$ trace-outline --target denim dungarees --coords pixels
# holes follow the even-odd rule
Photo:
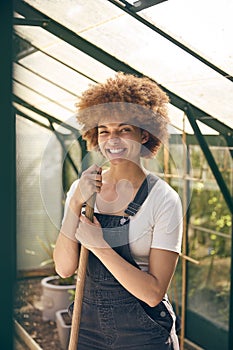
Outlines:
[[[179,350],[177,337],[175,331],[175,316],[171,305],[166,297],[155,307],[150,307],[146,304],[135,297],[122,286],[102,263],[93,253],[89,252],[88,264],[87,268],[78,343],[78,350],[93,350],[97,349],[106,350],[114,349],[151,350]],[[122,223],[122,216],[118,216],[95,213],[95,215],[99,221],[103,230],[104,238],[117,253],[134,266],[140,268],[131,255],[129,243],[129,219]],[[126,214],[135,215],[148,194],[148,193],[157,180],[153,175],[149,174],[139,190],[133,202],[131,202],[126,211]],[[70,309],[71,315],[73,310],[71,305]]]

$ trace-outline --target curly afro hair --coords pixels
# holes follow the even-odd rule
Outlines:
[[[168,137],[167,126],[169,119],[167,113],[167,105],[169,101],[168,97],[164,91],[154,82],[146,77],[139,77],[129,74],[118,72],[114,78],[109,78],[106,82],[96,85],[92,85],[84,92],[76,105],[78,109],[77,118],[78,123],[82,125],[82,138],[87,141],[87,146],[88,150],[95,149],[98,145],[98,132],[97,127],[101,119],[105,118],[110,123],[118,120],[125,121],[132,125],[138,126],[140,129],[145,130],[149,133],[149,138],[146,144],[143,145],[141,152],[141,157],[153,157],[157,152],[162,143],[166,143]]]

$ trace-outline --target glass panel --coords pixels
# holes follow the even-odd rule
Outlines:
[[[63,121],[64,121],[71,117],[72,113],[66,109],[63,108],[56,103],[52,102],[26,87],[20,84],[21,83],[14,82],[14,93],[20,98],[24,100],[30,104],[32,104],[38,108],[42,111]]]
[[[70,45],[57,37],[51,34],[42,28],[26,26],[14,26],[15,30],[17,34],[22,38],[30,42],[32,46],[45,53],[46,53],[55,59],[82,74],[86,75],[92,81],[104,81],[108,77],[114,74],[115,72],[101,63]]]
[[[41,164],[45,147],[52,135],[51,132],[21,117],[17,117],[17,122],[16,126],[17,134],[16,144],[17,152],[17,270],[30,270],[38,268],[42,262],[53,257],[45,251],[40,243],[41,239],[52,253],[52,248],[50,244],[55,242],[58,232],[57,227],[59,227],[62,213],[62,198],[63,192],[58,189],[62,189],[61,176],[62,154],[60,144],[54,143],[53,152],[46,156],[50,158],[50,163],[49,172],[45,175],[51,179],[47,182],[50,187],[50,199],[53,203],[53,222],[49,216],[42,200],[40,184],[41,180]],[[52,182],[54,186],[50,186]]]
[[[121,10],[114,6],[109,2],[105,0],[97,0],[99,1],[91,0],[86,1],[80,0],[70,1],[64,0],[51,0],[47,1],[41,0],[26,0],[26,2],[60,23],[77,33],[80,33],[90,29],[91,28],[112,20],[125,14]]]
[[[199,146],[190,146],[190,151],[192,162],[193,171],[200,180],[193,183],[192,197],[190,209],[190,213],[189,240],[189,253],[191,257],[200,261],[200,265],[189,264],[188,287],[188,308],[194,312],[199,314],[221,328],[228,329],[229,309],[230,275],[231,253],[231,215],[222,194],[202,153]],[[220,170],[229,188],[232,190],[232,162],[228,147],[214,146],[210,148],[214,155]]]
[[[77,98],[77,94],[81,92],[83,89],[87,88],[91,81],[80,74],[53,59],[42,52],[38,51],[20,60],[20,64],[38,74],[46,79],[50,81],[55,85],[65,90]]]
[[[68,93],[60,88],[40,77],[28,70],[22,67],[15,63],[13,66],[14,70],[13,76],[14,80],[18,81],[26,87],[36,92],[42,96],[55,103],[61,106],[61,107],[70,111],[70,114],[74,113],[74,105],[77,99],[72,95]]]
[[[233,2],[228,0],[219,1],[205,0],[206,1],[198,0],[189,1],[188,6],[186,0],[175,0],[171,1],[166,1],[156,6],[144,10],[140,12],[141,16],[184,44],[230,74],[233,74],[233,46],[229,44],[232,40],[233,24],[232,20],[233,6]]]

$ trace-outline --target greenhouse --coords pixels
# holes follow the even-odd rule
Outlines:
[[[11,38],[12,55],[6,56],[1,69],[11,71],[9,94],[2,106],[2,115],[11,115],[2,131],[2,138],[7,140],[11,127],[10,163],[7,157],[5,181],[7,192],[11,191],[15,204],[8,203],[8,196],[4,197],[9,211],[2,210],[5,224],[11,223],[10,235],[2,254],[9,270],[14,269],[12,285],[20,290],[22,284],[41,280],[53,270],[52,253],[62,220],[66,194],[75,179],[94,162],[99,162],[98,154],[87,151],[76,118],[76,104],[82,93],[91,84],[99,84],[120,71],[140,77],[145,76],[156,82],[169,96],[169,146],[161,148],[156,158],[143,160],[144,167],[159,176],[178,192],[181,199],[184,213],[182,250],[176,271],[169,289],[169,296],[182,325],[179,335],[180,349],[233,350],[233,285],[232,214],[233,210],[232,191],[233,179],[232,175],[233,135],[232,122],[233,100],[233,48],[231,44],[233,3],[229,0],[218,1],[152,0],[148,1],[98,0],[15,0],[13,6],[13,17],[6,24],[6,37]],[[33,339],[26,346],[33,349],[37,340],[15,314],[13,297],[14,324],[9,329],[13,334],[15,323]],[[33,323],[30,312],[24,311],[28,323]],[[47,348],[38,342],[42,349],[61,349],[56,346]],[[51,333],[57,331],[55,322],[51,327]],[[33,296],[39,305],[41,296]],[[12,175],[7,174],[8,167]]]

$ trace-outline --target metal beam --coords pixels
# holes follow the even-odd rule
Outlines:
[[[21,81],[16,79],[17,78],[13,78],[13,81],[33,92],[39,96],[53,103],[58,106],[59,106],[64,109],[70,112],[71,113],[73,113],[73,110],[67,107],[61,103],[56,100],[55,100],[40,92],[34,88],[30,87],[32,86],[26,84]]]
[[[45,118],[53,123],[55,123],[62,126],[62,127],[66,128],[72,132],[75,133],[76,137],[80,137],[81,135],[78,129],[75,128],[65,122],[62,121],[40,110],[34,106],[30,104],[14,94],[12,96],[12,101],[19,104],[36,113]]]
[[[14,18],[13,21],[13,25],[17,25],[34,26],[44,26],[46,24],[47,20],[38,19],[40,20],[34,19],[17,18]]]
[[[158,4],[162,2],[166,1],[168,0],[147,0],[135,1],[131,1],[131,4],[129,1],[123,0],[118,0],[123,3],[124,3],[129,10],[135,12],[137,12],[147,8]]]
[[[162,36],[194,57],[203,63],[211,68],[215,71],[223,76],[227,79],[231,81],[233,81],[233,77],[229,74],[212,63],[197,53],[180,42],[153,24],[137,14],[133,9],[134,8],[130,8],[127,6],[122,6],[118,1],[114,0],[107,0],[130,15],[148,27]]]
[[[21,105],[32,111],[45,118],[51,123],[60,125],[65,128],[69,130],[74,134],[80,145],[82,154],[82,159],[84,158],[87,153],[86,146],[86,141],[85,141],[81,138],[81,134],[79,130],[68,124],[46,113],[31,105],[27,102],[13,94],[12,95],[12,101]],[[82,163],[83,167],[82,168],[86,167],[85,166],[85,162]]]
[[[28,120],[40,126],[41,127],[46,128],[46,129],[51,131],[51,128],[47,125],[42,123],[26,114],[27,113],[24,113],[17,108],[18,107],[13,107],[15,112],[15,114]]]
[[[48,20],[47,24],[43,28],[58,37],[85,53],[107,66],[116,71],[121,71],[139,76],[143,76],[142,73],[134,69],[127,64],[94,45],[67,28],[63,26],[59,23],[46,16],[42,13],[26,3],[18,0],[16,0],[15,5],[15,10],[22,15],[26,17],[47,18]],[[224,135],[233,135],[233,130],[215,118],[207,114],[203,111],[195,106],[189,103],[189,104],[195,112],[195,116],[199,119],[205,124],[209,126],[220,133]],[[175,106],[184,111],[186,111],[187,105],[187,101],[172,92],[163,86],[161,85],[159,86],[167,93],[170,98],[170,102]]]
[[[232,198],[224,179],[212,154],[207,143],[206,142],[197,124],[195,116],[191,106],[189,104],[186,113],[190,123],[194,131],[196,137],[210,167],[217,183],[221,191],[231,213],[232,215],[233,213],[233,203]]]
[[[79,177],[79,172],[69,152],[66,148],[62,138],[61,134],[57,132],[53,125],[53,124],[50,120],[50,125],[51,129],[55,135],[61,146],[65,155],[70,163],[77,176]]]

